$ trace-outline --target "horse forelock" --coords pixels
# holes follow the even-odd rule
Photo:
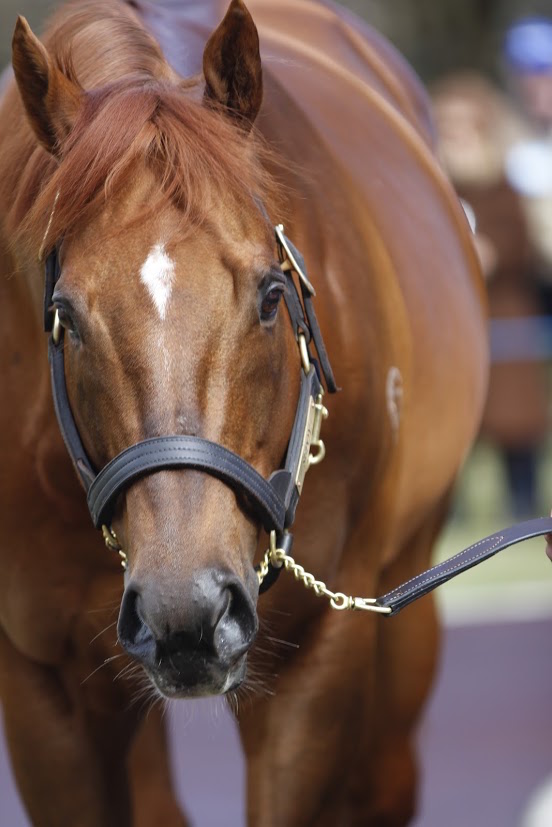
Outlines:
[[[22,121],[20,149],[16,158],[0,159],[0,181],[4,161],[11,169],[4,181],[9,182],[11,206],[5,228],[33,258],[42,244],[48,249],[61,237],[66,237],[102,207],[114,192],[138,175],[140,163],[154,171],[160,184],[156,195],[133,220],[139,221],[171,204],[180,207],[183,228],[196,225],[206,218],[214,198],[226,193],[238,201],[254,197],[277,199],[277,186],[266,170],[271,153],[255,133],[247,134],[222,112],[202,101],[202,78],[183,80],[175,76],[165,62],[158,45],[126,8],[100,3],[66,8],[67,17],[51,31],[47,41],[58,66],[85,90],[79,116],[63,146],[59,164],[29,140],[30,127]],[[112,57],[97,72],[93,67],[103,55]],[[101,19],[105,7],[110,9],[106,19]],[[58,194],[54,213],[52,208]]]
[[[113,192],[139,173],[139,165],[144,164],[156,172],[159,182],[158,194],[134,220],[140,220],[170,204],[178,204],[183,227],[196,225],[205,219],[213,203],[214,194],[231,193],[235,199],[265,196],[268,180],[251,145],[233,125],[218,113],[212,112],[196,101],[190,99],[180,90],[158,82],[146,83],[126,80],[88,96],[79,120],[69,137],[61,164],[54,171],[25,216],[21,216],[20,231],[34,248],[43,235],[56,193],[60,194],[45,246],[66,235],[109,199]]]

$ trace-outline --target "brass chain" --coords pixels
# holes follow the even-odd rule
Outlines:
[[[305,587],[312,590],[317,597],[323,597],[328,598],[331,608],[339,611],[350,610],[356,610],[367,611],[380,614],[391,614],[391,608],[377,605],[376,599],[350,596],[342,592],[334,592],[329,589],[324,582],[317,579],[282,549],[276,547],[276,531],[271,531],[270,536],[270,545],[263,558],[257,571],[260,585],[269,571],[269,564],[277,568],[282,566],[293,574],[296,580],[302,582]]]

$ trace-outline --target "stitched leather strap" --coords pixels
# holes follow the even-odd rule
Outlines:
[[[489,558],[504,549],[530,538],[552,533],[552,517],[543,517],[520,523],[493,534],[477,542],[445,561],[418,575],[379,598],[376,605],[393,609],[386,617],[397,613],[406,606],[470,568]]]
[[[61,434],[72,462],[84,487],[87,492],[95,476],[95,473],[89,461],[76,426],[71,410],[66,388],[64,366],[63,337],[57,346],[50,335],[48,346],[48,355],[50,364],[51,386],[55,410]]]
[[[305,312],[304,313],[296,286],[292,278],[288,274],[288,289],[285,295],[286,303],[296,337],[301,332],[306,333],[307,344],[312,340],[319,359],[321,370],[329,393],[334,393],[338,390],[315,312],[311,294],[299,276],[299,280],[301,295]],[[303,256],[287,236],[281,231],[282,237],[304,275],[308,278],[306,266]],[[280,255],[283,260],[286,256],[285,251],[280,247]],[[276,233],[277,244],[281,243]]]
[[[267,481],[248,463],[232,451],[208,440],[192,436],[178,435],[147,439],[123,451],[104,467],[96,477],[86,482],[88,505],[94,525],[98,528],[109,523],[119,494],[140,477],[158,470],[170,468],[191,468],[212,474],[231,486],[245,492],[253,503],[253,509],[267,531],[274,529],[279,531],[293,523],[298,496],[295,484],[296,471],[301,461],[302,443],[310,397],[315,399],[320,391],[320,384],[313,366],[308,375],[302,374],[300,396],[284,469],[274,473]],[[58,417],[70,453],[79,471],[75,457],[85,456],[71,415],[67,417],[67,428],[64,427],[63,412],[70,410],[67,398]],[[51,347],[59,351],[56,374],[60,384],[53,378],[53,387],[66,395],[63,368],[62,349]]]
[[[306,288],[302,280],[300,280],[300,287],[309,330],[317,353],[319,358],[321,370],[325,380],[327,389],[329,393],[334,393],[338,390],[317,319],[315,312],[311,294]],[[305,275],[307,275],[306,265],[303,256],[288,237],[283,232],[282,234],[295,259]]]
[[[247,494],[253,501],[255,510],[266,528],[283,529],[286,509],[285,504],[271,485],[250,465],[236,454],[220,445],[198,437],[188,436],[169,436],[145,440],[123,451],[103,468],[90,486],[87,499],[90,512],[95,526],[99,528],[103,524],[109,524],[116,498],[135,479],[149,473],[165,469],[185,467],[205,471]]]
[[[307,375],[301,370],[300,395],[284,468],[275,472],[268,482],[246,462],[230,450],[209,441],[194,437],[178,435],[146,440],[125,450],[111,461],[97,476],[88,458],[72,415],[65,382],[63,336],[57,346],[50,336],[49,343],[52,393],[58,422],[66,447],[88,496],[88,503],[94,526],[99,527],[108,522],[113,512],[118,495],[139,477],[162,468],[193,468],[211,473],[232,486],[240,488],[254,501],[254,510],[267,530],[280,530],[292,524],[299,496],[295,484],[295,475],[301,459],[302,443],[310,397],[316,399],[321,388],[314,366]]]

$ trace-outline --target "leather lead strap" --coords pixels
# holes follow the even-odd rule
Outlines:
[[[377,600],[376,605],[391,608],[391,612],[386,617],[396,614],[405,607],[463,572],[507,548],[530,538],[552,533],[552,517],[544,517],[520,523],[493,534],[475,543],[451,558],[429,569],[397,587]]]

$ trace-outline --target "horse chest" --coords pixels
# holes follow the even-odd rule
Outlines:
[[[98,559],[97,541],[93,543],[91,567],[87,539],[90,532],[66,531],[65,535],[59,525],[51,526],[42,521],[32,530],[23,535],[14,531],[8,533],[0,555],[0,621],[12,642],[20,652],[38,662],[53,665],[63,660],[67,654],[68,644],[75,635],[78,617],[90,615],[92,626],[103,618],[96,611],[120,599],[121,582],[118,565],[108,557]],[[96,564],[103,561],[105,565],[98,576],[95,570]],[[106,584],[101,590],[96,584],[98,580]]]

